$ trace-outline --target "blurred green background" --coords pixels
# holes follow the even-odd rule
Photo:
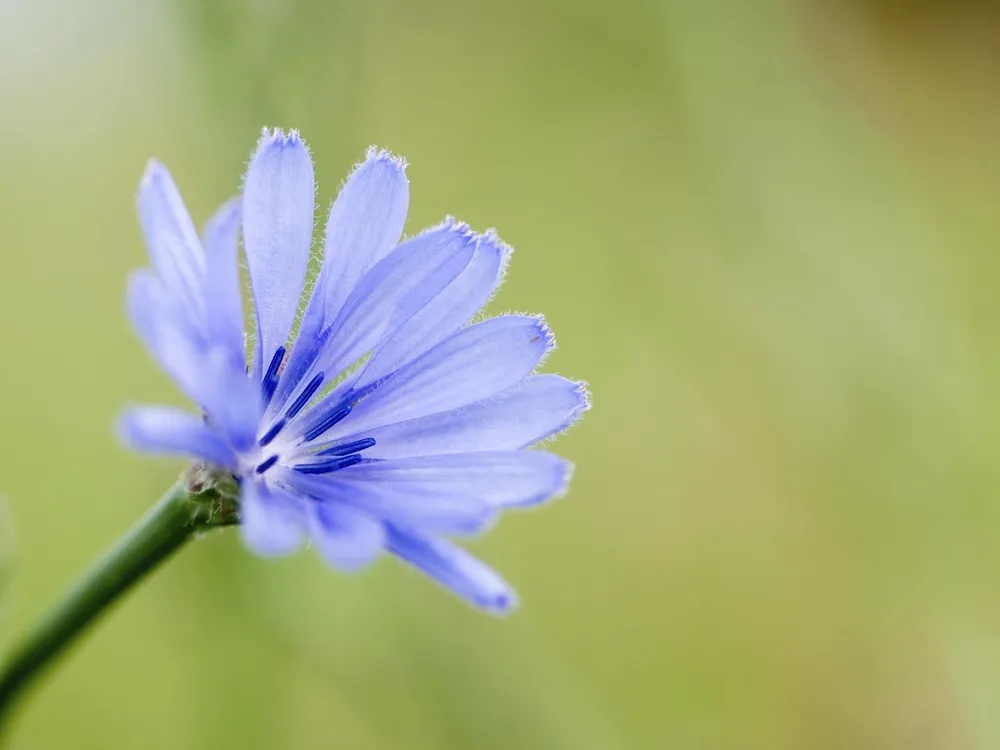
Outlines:
[[[355,578],[329,572],[313,553],[273,562],[246,555],[234,533],[211,535],[171,562],[110,615],[44,682],[20,711],[14,748],[702,749],[994,749],[1000,746],[1000,350],[995,329],[1000,316],[1000,15],[985,3],[755,0],[425,2],[0,0],[0,387],[0,491],[6,500],[3,638],[17,634],[174,479],[182,464],[125,454],[112,437],[112,420],[129,402],[184,402],[143,351],[122,314],[125,272],[146,262],[132,202],[147,157],[169,164],[199,222],[236,190],[261,125],[299,127],[314,151],[322,207],[371,142],[411,160],[411,233],[451,212],[481,229],[494,225],[518,251],[494,308],[545,312],[561,344],[546,368],[590,381],[596,408],[556,446],[579,466],[571,494],[543,511],[511,516],[473,548],[520,589],[522,608],[506,621],[482,616],[389,559]]]

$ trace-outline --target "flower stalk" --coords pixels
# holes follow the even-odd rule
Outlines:
[[[10,709],[26,688],[107,610],[136,584],[179,549],[191,538],[208,529],[235,524],[238,519],[234,498],[236,487],[220,482],[203,466],[192,467],[178,483],[66,592],[65,596],[7,651],[0,666],[0,735],[4,734]]]

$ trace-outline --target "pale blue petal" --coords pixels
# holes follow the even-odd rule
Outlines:
[[[367,158],[348,179],[331,208],[326,229],[324,263],[301,321],[297,341],[301,343],[293,351],[275,395],[273,414],[284,404],[291,390],[319,352],[319,348],[312,345],[336,317],[347,298],[360,280],[373,266],[395,248],[400,238],[407,211],[409,194],[404,162],[383,151],[370,151]]]
[[[279,408],[299,393],[317,372],[324,372],[328,381],[366,354],[382,340],[389,336],[453,281],[471,261],[475,248],[475,236],[463,225],[447,223],[403,243],[371,269],[358,284],[335,321],[315,340],[293,348],[270,413],[274,417]]]
[[[340,371],[369,351],[381,340],[424,306],[452,281],[469,263],[474,253],[474,239],[464,227],[449,224],[427,232],[402,244],[370,270],[356,287],[332,327],[334,334],[321,355],[319,368],[332,374]]]
[[[318,551],[331,566],[344,571],[356,571],[370,564],[382,553],[385,543],[385,530],[383,524],[369,515],[347,505],[334,502],[313,502],[311,506],[311,538]]]
[[[442,291],[401,326],[389,340],[377,348],[359,379],[358,388],[385,377],[406,363],[438,344],[464,325],[485,305],[498,286],[509,250],[493,233],[478,238],[473,258],[462,272]]]
[[[291,554],[300,548],[305,539],[308,517],[304,501],[261,480],[244,479],[240,502],[240,529],[242,538],[246,546],[258,555],[271,557]]]
[[[443,539],[425,535],[400,527],[389,525],[387,529],[387,546],[390,552],[414,566],[446,588],[475,605],[496,614],[506,613],[515,607],[517,602],[516,594],[496,572],[461,548]]]
[[[557,433],[569,427],[589,405],[585,386],[556,375],[535,375],[496,396],[453,410],[378,428],[363,435],[376,439],[376,444],[365,451],[366,457],[383,459],[484,451],[518,450]]]
[[[138,213],[154,270],[172,295],[183,301],[183,307],[194,321],[201,321],[204,309],[201,295],[204,259],[200,242],[193,223],[173,180],[167,168],[151,160],[142,178],[138,198]]]
[[[332,503],[347,505],[370,516],[391,522],[436,533],[459,534],[476,534],[488,529],[496,520],[499,511],[480,497],[442,495],[418,483],[398,483],[384,486],[362,480],[349,481],[344,470],[331,475],[308,475],[292,471],[286,481],[300,493]]]
[[[244,324],[240,286],[238,251],[238,241],[241,218],[241,205],[239,199],[233,199],[225,204],[215,213],[206,226],[204,233],[204,243],[206,258],[206,267],[204,289],[208,337],[227,352],[234,367],[244,367],[246,363]]]
[[[132,449],[146,452],[188,456],[202,459],[234,470],[237,465],[236,457],[226,443],[198,416],[172,408],[151,406],[134,408],[123,414],[118,423],[118,435]]]
[[[432,495],[442,499],[466,500],[496,508],[523,507],[532,506],[564,492],[571,474],[571,463],[554,454],[531,450],[470,453],[395,459],[358,464],[337,472],[337,478],[345,482],[371,482],[381,492],[391,493]]]
[[[408,208],[409,189],[405,171],[406,162],[384,150],[369,149],[365,160],[349,177],[332,206],[326,228],[324,263],[322,273],[326,280],[324,320],[333,321],[361,278],[396,246],[401,236]]]
[[[134,271],[129,275],[126,296],[126,304],[128,316],[150,353],[161,367],[196,404],[205,407],[209,399],[207,395],[208,385],[204,376],[202,365],[204,346],[197,331],[192,330],[187,319],[177,312],[174,299],[169,296],[161,281],[149,271]]]
[[[276,130],[264,132],[249,166],[243,190],[243,238],[257,315],[258,337],[255,359],[255,371],[266,365],[278,347],[285,345],[298,309],[312,239],[315,192],[313,165],[305,145],[295,130],[288,134]]]
[[[161,367],[191,399],[209,415],[213,424],[218,427],[236,449],[245,450],[253,442],[260,415],[258,400],[259,390],[248,381],[242,364],[234,365],[232,354],[220,346],[209,346],[196,333],[186,330],[184,320],[173,313],[173,299],[167,296],[160,280],[147,271],[137,271],[130,274],[127,292],[127,304],[129,316],[151,354]]]
[[[455,409],[494,395],[516,384],[530,374],[554,344],[551,333],[541,318],[525,316],[500,316],[465,328],[402,368],[356,406],[349,416],[329,432],[328,439],[364,432],[382,426]]]
[[[242,452],[248,451],[256,441],[260,420],[260,388],[246,376],[245,365],[233,366],[231,353],[220,347],[208,351],[199,361],[204,393],[204,408],[211,423],[220,429],[234,448]]]
[[[158,332],[162,324],[161,319],[163,315],[171,315],[165,304],[167,297],[161,281],[152,271],[144,269],[130,272],[127,278],[126,295],[126,312],[129,319],[149,353],[162,365],[158,344]]]

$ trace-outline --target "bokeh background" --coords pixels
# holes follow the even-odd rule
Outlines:
[[[493,225],[517,249],[507,284],[492,308],[545,312],[561,344],[546,368],[590,381],[596,407],[557,447],[579,465],[571,494],[545,510],[510,517],[473,548],[519,587],[523,607],[505,621],[482,616],[389,559],[355,578],[329,572],[313,553],[267,562],[245,554],[235,533],[212,534],[169,563],[95,629],[22,706],[14,748],[700,749],[992,750],[1000,746],[1000,294],[1000,14],[989,3],[873,0],[508,0],[501,2],[294,0],[0,0],[0,492],[3,496],[2,635],[6,642],[44,610],[66,583],[159,495],[183,465],[125,454],[112,437],[113,417],[129,402],[184,402],[146,356],[123,316],[124,274],[146,262],[134,212],[135,187],[149,155],[169,163],[198,221],[236,191],[261,125],[299,127],[315,154],[322,207],[371,142],[388,147],[411,160],[411,233],[450,212],[483,229]]]

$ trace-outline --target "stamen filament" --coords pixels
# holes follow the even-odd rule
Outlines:
[[[318,373],[309,383],[288,409],[285,416],[289,420],[295,417],[306,405],[322,384],[324,379],[324,373]]]
[[[329,473],[357,464],[363,460],[361,456],[357,454],[352,454],[347,456],[339,457],[313,464],[303,464],[294,466],[294,470],[304,474],[324,474]]]
[[[317,456],[341,456],[359,452],[375,445],[377,440],[369,437],[354,441],[345,444],[332,446],[316,453]]]

